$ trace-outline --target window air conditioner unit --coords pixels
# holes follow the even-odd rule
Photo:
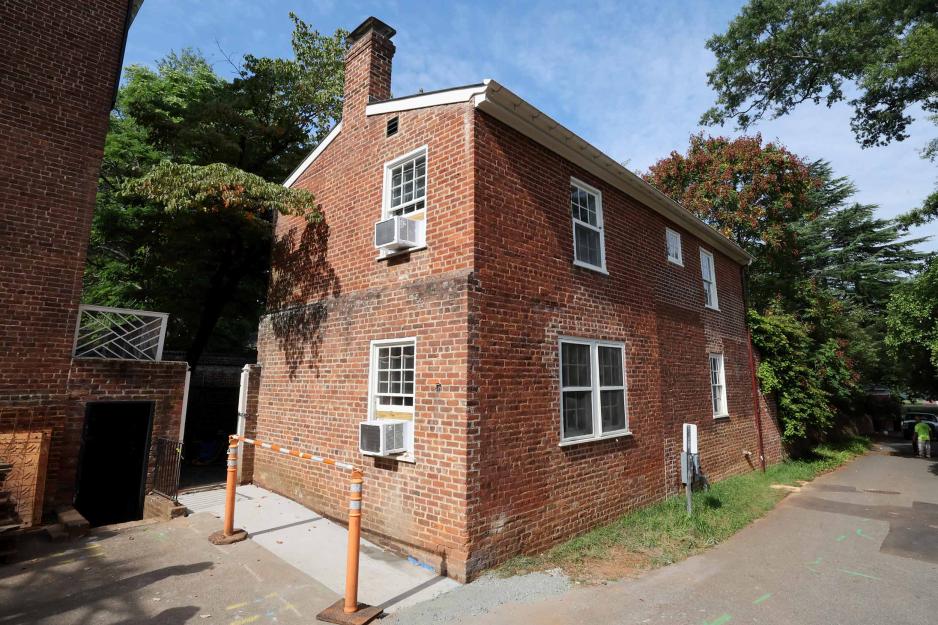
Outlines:
[[[379,249],[391,251],[405,250],[416,247],[420,244],[419,239],[420,224],[416,221],[402,216],[395,216],[375,223],[375,246]]]
[[[363,454],[382,456],[406,452],[405,431],[407,421],[401,420],[380,419],[378,420],[360,422],[360,450]]]

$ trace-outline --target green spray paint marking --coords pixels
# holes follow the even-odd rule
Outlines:
[[[845,569],[837,569],[840,571],[847,574],[854,576],[866,578],[879,581],[881,579],[875,576],[854,571]]]
[[[807,564],[806,567],[813,572],[817,573],[818,571],[813,567],[820,565],[822,558],[818,557],[815,561],[812,562]]]
[[[759,597],[752,602],[755,606],[756,605],[760,604],[768,599],[772,596],[772,593],[767,593]]]
[[[708,623],[704,621],[703,625],[723,625],[728,622],[732,620],[732,616],[725,613],[713,621]]]
[[[837,542],[841,542],[847,538],[847,536],[845,535],[841,535],[836,538],[836,539]]]
[[[871,540],[875,540],[873,538],[863,533],[862,529],[858,528],[856,531],[856,534],[861,537]]]

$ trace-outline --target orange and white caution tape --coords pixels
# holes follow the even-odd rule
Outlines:
[[[342,462],[308,453],[290,449],[277,444],[249,438],[238,435],[230,435],[229,440],[244,443],[271,450],[278,453],[337,467],[346,470],[354,470],[358,467],[348,463]]]

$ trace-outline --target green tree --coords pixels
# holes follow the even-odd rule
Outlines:
[[[220,164],[196,166],[165,161],[149,170],[144,176],[126,181],[122,194],[135,206],[145,205],[155,210],[163,239],[159,248],[150,250],[149,260],[155,273],[162,267],[169,269],[166,276],[153,276],[150,283],[156,293],[168,298],[189,299],[188,314],[180,316],[178,323],[193,323],[189,331],[192,338],[187,350],[187,360],[192,364],[197,362],[223,312],[243,295],[241,287],[248,276],[259,274],[270,251],[272,232],[272,218],[275,213],[303,216],[310,222],[319,221],[313,197],[308,191],[291,189],[228,165]],[[180,273],[171,271],[181,257],[190,270],[184,275],[185,283],[179,284]],[[155,215],[149,210],[148,220]]]
[[[245,229],[240,220],[227,213],[208,211],[169,211],[161,203],[125,191],[165,161],[196,166],[223,164],[230,168],[211,171],[215,177],[246,172],[278,184],[325,135],[341,116],[345,30],[322,36],[294,15],[293,60],[246,57],[232,79],[221,78],[201,55],[191,50],[169,55],[152,68],[136,66],[128,68],[110,121],[85,278],[85,302],[163,310],[172,315],[166,346],[186,352],[193,367],[204,349],[242,352],[250,348],[264,304],[270,254],[270,238]],[[237,257],[237,271],[220,276],[217,259]],[[266,221],[273,211],[251,211],[245,214],[253,221]],[[204,297],[220,289],[226,293],[225,298]]]
[[[938,112],[938,10],[933,0],[749,0],[723,34],[714,35],[706,45],[717,57],[716,67],[707,76],[717,95],[716,105],[702,116],[702,124],[722,124],[731,118],[744,130],[766,117],[781,117],[805,101],[830,105],[845,100],[854,110],[851,126],[860,144],[868,147],[906,139],[913,115],[919,108],[931,114]],[[932,194],[920,209],[910,212],[905,224],[920,223],[938,215],[938,193]],[[938,143],[930,143],[933,157]]]
[[[888,329],[886,340],[904,374],[904,380],[911,391],[931,397],[938,395],[938,259],[932,258],[927,267],[913,279],[897,287],[893,293],[888,305],[887,325]]]
[[[827,161],[808,163],[778,145],[762,143],[758,136],[732,140],[694,135],[686,154],[675,153],[653,165],[645,178],[682,203],[701,218],[735,240],[755,257],[749,271],[751,331],[762,357],[759,373],[765,390],[777,392],[786,441],[820,437],[834,424],[836,415],[853,415],[860,405],[864,386],[897,378],[893,362],[884,346],[886,306],[892,290],[920,266],[925,255],[912,249],[923,239],[905,239],[897,222],[874,218],[874,206],[850,202],[857,189],[847,178],[836,177]]]
[[[685,155],[676,151],[652,165],[644,178],[713,227],[736,242],[755,257],[752,273],[753,296],[762,305],[793,286],[791,274],[797,270],[796,238],[798,225],[815,217],[817,208],[811,200],[817,181],[812,177],[807,164],[782,146],[770,142],[763,144],[760,136],[735,138],[705,136],[701,133],[690,137],[690,144]],[[787,291],[784,297],[791,299],[792,293]]]

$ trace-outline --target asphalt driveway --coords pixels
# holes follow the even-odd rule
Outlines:
[[[537,623],[541,625],[585,623],[592,625],[641,623],[703,625],[746,623],[789,625],[889,625],[934,623],[938,617],[938,460],[886,455],[882,448],[820,478],[785,499],[775,510],[718,547],[685,561],[630,580],[597,587],[577,588],[527,601],[522,598],[495,605],[468,605],[463,595],[472,592],[472,584],[417,607],[396,613],[394,622],[411,625],[451,623],[498,624]],[[907,454],[907,444],[895,448]]]

